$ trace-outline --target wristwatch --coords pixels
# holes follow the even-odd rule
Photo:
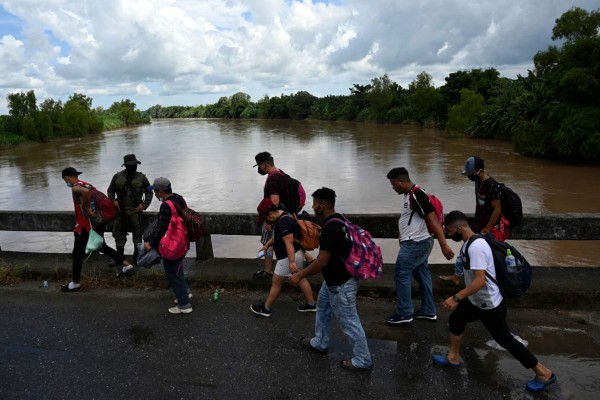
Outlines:
[[[460,303],[460,300],[457,295],[458,294],[454,294],[452,297],[453,300],[458,303],[459,301]]]

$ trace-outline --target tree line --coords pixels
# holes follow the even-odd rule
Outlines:
[[[61,100],[46,99],[38,105],[34,91],[32,90],[25,93],[21,92],[8,94],[7,99],[9,114],[0,116],[0,144],[9,145],[21,142],[25,140],[40,141],[46,141],[54,137],[77,137],[97,133],[106,130],[142,124],[150,122],[150,118],[137,110],[135,104],[128,99],[113,103],[110,108],[106,110],[101,107],[92,109],[92,98],[82,94],[75,93],[63,104]]]
[[[495,68],[460,71],[449,74],[441,87],[434,87],[430,73],[422,72],[405,89],[386,75],[372,79],[369,84],[353,84],[348,95],[332,95],[319,98],[305,91],[273,97],[266,96],[253,103],[248,94],[240,92],[228,97],[221,97],[217,103],[192,107],[155,105],[143,113],[153,118],[188,118],[193,117],[216,118],[306,119],[387,123],[410,123],[438,127],[454,133],[465,133],[473,137],[485,137],[511,140],[517,153],[539,157],[568,158],[575,160],[600,161],[600,9],[591,12],[574,6],[556,20],[551,39],[561,41],[560,46],[552,46],[534,55],[534,70],[514,79],[503,78]]]

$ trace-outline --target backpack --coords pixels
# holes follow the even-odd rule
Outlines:
[[[531,284],[532,278],[532,267],[520,252],[513,246],[505,242],[499,241],[485,235],[476,234],[469,239],[464,249],[464,254],[460,254],[465,257],[465,269],[470,269],[468,249],[473,241],[480,238],[485,239],[492,251],[496,276],[495,280],[486,270],[486,277],[498,286],[503,297],[508,298],[519,298],[527,291]],[[516,272],[510,272],[507,268],[505,260],[506,255],[509,248],[516,261]]]
[[[206,231],[205,224],[203,219],[199,213],[193,210],[188,207],[182,208],[184,209],[179,209],[183,217],[183,220],[186,227],[189,241],[192,242],[196,241],[206,235]]]
[[[294,219],[298,225],[300,232],[301,236],[300,240],[295,239],[304,250],[313,250],[319,247],[319,240],[321,228],[319,225],[309,220],[299,219],[297,215],[293,214]]]
[[[301,211],[305,204],[306,198],[306,194],[301,182],[293,178],[281,170],[277,170],[277,172],[283,175],[285,180],[286,190],[286,201],[284,204],[288,212],[293,213],[297,213]]]
[[[503,183],[499,183],[501,190],[501,205],[502,213],[509,222],[509,228],[515,228],[521,224],[523,215],[522,204],[520,197],[510,188]]]
[[[349,256],[343,260],[347,270],[355,279],[364,280],[371,278],[380,278],[382,274],[383,263],[381,249],[373,240],[369,232],[353,224],[344,217],[344,219],[334,218],[328,220],[325,225],[331,222],[336,221],[345,225],[352,244]]]
[[[410,190],[410,205],[412,210],[413,210],[409,219],[408,225],[410,225],[414,212],[415,212],[412,205],[414,197],[415,190],[420,189],[425,193],[426,193],[429,199],[430,204],[433,206],[435,215],[441,226],[443,231],[444,227],[444,215],[443,206],[440,200],[436,196],[432,194],[427,194],[420,186],[416,185]],[[428,223],[428,230],[431,234],[435,234],[435,233]]]
[[[92,185],[88,183],[79,182],[83,187],[87,188],[90,194],[90,208],[95,211],[95,216],[88,215],[87,210],[84,213],[89,219],[93,226],[102,226],[114,220],[116,214],[114,204],[105,194],[98,190]]]
[[[164,202],[170,207],[172,214],[167,231],[161,239],[159,243],[158,251],[162,257],[168,260],[177,260],[184,257],[189,249],[188,233],[184,222],[177,212],[176,208],[171,200],[168,200]]]

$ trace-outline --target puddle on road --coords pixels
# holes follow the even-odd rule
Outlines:
[[[554,399],[570,399],[595,400],[600,399],[600,359],[599,346],[584,330],[547,327],[531,327],[528,332],[518,334],[529,342],[528,349],[533,352],[543,364],[555,372],[558,378],[557,384],[550,385],[546,391],[543,398]],[[495,350],[485,345],[485,342],[474,337],[465,339],[462,352],[466,370],[461,371],[461,376],[466,379],[471,378],[490,386],[507,392],[511,398],[522,398],[526,395],[525,382],[533,377],[533,372],[526,369],[506,351]],[[418,362],[410,362],[412,368],[423,370],[423,363],[430,363],[430,354],[448,351],[448,343],[426,343],[422,341],[414,341],[411,335],[394,340],[369,339],[369,346],[374,357],[379,358],[378,363],[382,362],[392,368],[394,361],[419,358]]]
[[[131,336],[133,344],[136,346],[142,345],[148,343],[154,339],[154,333],[149,327],[136,325],[137,326],[130,326],[129,333]]]

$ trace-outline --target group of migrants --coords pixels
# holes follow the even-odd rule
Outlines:
[[[450,348],[447,355],[434,354],[431,362],[444,367],[461,368],[460,348],[467,323],[480,320],[496,342],[508,351],[526,368],[534,371],[535,377],[526,383],[526,389],[537,393],[556,381],[556,375],[546,367],[519,341],[513,337],[507,324],[507,306],[496,280],[496,271],[491,247],[480,233],[502,241],[509,237],[510,221],[503,215],[501,205],[502,186],[485,171],[484,159],[473,155],[466,160],[462,175],[475,182],[476,205],[474,226],[470,226],[466,215],[458,210],[449,212],[441,225],[430,195],[412,181],[406,167],[392,168],[386,176],[395,192],[402,197],[398,225],[400,246],[394,269],[394,277],[397,299],[395,312],[384,320],[387,324],[398,326],[411,324],[414,319],[437,321],[428,260],[436,237],[444,257],[450,261],[455,255],[445,238],[464,243],[455,264],[455,274],[438,278],[457,287],[464,277],[465,287],[443,301],[442,306],[449,311]],[[299,286],[305,297],[305,303],[296,309],[300,312],[316,312],[315,333],[313,338],[302,337],[299,343],[314,352],[327,353],[332,323],[334,316],[352,347],[353,356],[340,361],[341,368],[357,371],[371,371],[373,363],[356,305],[358,281],[344,264],[352,249],[352,238],[349,232],[350,221],[335,209],[337,195],[334,190],[323,186],[312,193],[312,211],[322,223],[318,243],[318,255],[313,259],[300,245],[301,233],[297,216],[304,204],[303,189],[300,184],[300,198],[295,194],[297,182],[275,166],[271,153],[262,152],[254,156],[259,175],[267,175],[263,198],[257,208],[262,228],[260,256],[265,258],[265,268],[253,274],[256,279],[271,278],[271,287],[265,303],[251,305],[251,312],[268,318],[285,282]],[[117,211],[113,232],[117,250],[112,249],[103,242],[101,251],[111,257],[124,275],[133,273],[133,268],[125,258],[123,251],[128,230],[132,233],[134,243],[142,243],[141,213],[150,205],[153,193],[162,203],[159,211],[157,227],[140,249],[147,251],[157,250],[175,215],[186,207],[185,199],[173,192],[168,178],[157,178],[151,186],[145,176],[136,170],[139,161],[131,154],[124,157],[125,170],[115,175],[107,192]],[[62,171],[63,179],[72,190],[76,221],[73,255],[73,280],[61,289],[66,292],[77,291],[88,236],[92,227],[89,217],[97,211],[90,208],[90,191],[94,186],[79,179],[80,172],[70,167]],[[171,314],[191,313],[190,294],[183,271],[182,258],[173,260],[162,257],[166,277],[176,296],[176,306],[168,309]],[[307,278],[320,272],[324,277],[316,300]],[[421,302],[420,309],[414,310],[411,295],[412,278],[419,284]],[[99,234],[103,234],[102,227],[93,227]]]

